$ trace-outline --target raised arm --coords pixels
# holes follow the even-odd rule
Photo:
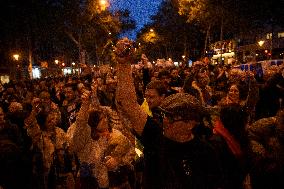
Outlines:
[[[88,126],[87,124],[88,122],[89,112],[88,114],[90,103],[90,93],[89,91],[85,91],[82,96],[82,104],[80,109],[78,113],[77,119],[76,119],[74,132],[72,140],[72,144],[74,151],[78,153],[79,152],[82,150],[91,138],[91,130]]]
[[[36,98],[32,100],[32,110],[29,116],[25,119],[24,124],[25,122],[25,128],[27,131],[28,136],[30,136],[32,140],[33,145],[40,147],[41,145],[42,132],[37,122],[36,117],[36,116],[40,110],[39,107],[40,99]]]
[[[132,43],[127,39],[123,39],[119,41],[118,42],[115,49],[116,53],[117,67],[117,77],[118,81],[116,93],[116,97],[117,105],[124,111],[126,115],[129,119],[132,124],[134,130],[140,135],[142,134],[145,124],[147,120],[147,115],[140,107],[137,101],[134,84],[131,71],[131,51],[129,54],[125,54],[125,49]]]

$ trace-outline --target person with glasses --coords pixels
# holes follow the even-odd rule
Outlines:
[[[148,116],[144,110],[139,105],[137,101],[133,80],[131,74],[132,50],[125,54],[125,49],[128,49],[132,42],[125,38],[118,41],[115,50],[116,54],[118,83],[116,94],[116,99],[117,103],[131,122],[134,130],[137,134],[144,147],[144,159],[143,188],[151,189],[170,188],[180,189],[185,188],[205,189],[214,188],[220,188],[221,184],[220,180],[222,177],[220,173],[218,160],[213,149],[208,143],[203,141],[193,134],[192,129],[198,125],[201,124],[206,112],[201,104],[196,98],[188,94],[180,93],[171,95],[162,100],[159,106],[160,112],[152,117]]]

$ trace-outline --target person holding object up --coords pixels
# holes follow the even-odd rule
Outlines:
[[[82,101],[82,104],[76,121],[74,127],[74,132],[69,140],[70,140],[75,153],[77,154],[80,164],[80,169],[79,173],[80,181],[80,188],[88,189],[107,188],[130,188],[130,185],[128,181],[128,172],[132,165],[135,154],[134,147],[128,139],[118,130],[112,128],[107,115],[103,110],[96,106],[98,102],[91,102],[91,92],[85,89],[81,97]]]
[[[188,94],[182,93],[174,94],[167,97],[162,101],[159,107],[159,113],[152,117],[148,116],[146,112],[140,107],[137,101],[131,71],[131,66],[133,54],[132,42],[126,38],[117,41],[115,49],[117,64],[117,74],[118,82],[116,94],[116,102],[123,110],[125,114],[131,122],[134,130],[137,134],[144,147],[144,158],[143,188],[152,189],[164,189],[169,188],[181,189],[185,188],[200,189],[213,189],[222,188],[221,181],[222,177],[217,157],[213,149],[208,143],[203,141],[193,134],[192,129],[202,123],[203,118],[207,113],[199,101],[194,97]]]

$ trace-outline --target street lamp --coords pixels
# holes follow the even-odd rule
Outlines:
[[[59,60],[56,60],[54,61],[56,65],[57,64],[59,63]]]
[[[100,3],[102,6],[107,5],[107,1],[105,0],[100,0]]]
[[[12,69],[13,75],[10,77],[14,77],[12,78],[16,80],[19,79],[21,76],[21,70],[18,60],[19,62],[19,59],[20,55],[18,54],[13,54],[13,60],[16,62],[12,65]],[[18,67],[19,71],[18,73],[17,69]]]
[[[186,56],[184,55],[182,55],[182,57],[184,60]]]
[[[154,32],[154,30],[152,29],[150,29],[150,32]]]
[[[261,40],[259,42],[258,40],[258,44],[261,48],[265,42],[266,41]]]
[[[13,57],[17,62],[19,59],[19,54],[14,54]]]
[[[104,10],[102,11],[106,10],[106,9],[109,5],[108,1],[106,0],[100,0],[99,2],[101,10]]]

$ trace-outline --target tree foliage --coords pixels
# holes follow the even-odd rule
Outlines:
[[[1,12],[0,23],[1,29],[0,33],[1,47],[11,49],[10,54],[5,56],[10,56],[11,52],[17,51],[27,59],[29,46],[31,47],[31,51],[33,56],[34,62],[46,61],[53,62],[55,58],[60,59],[66,63],[81,61],[83,56],[87,62],[94,63],[98,61],[108,61],[110,56],[109,53],[112,51],[103,48],[109,48],[109,42],[115,40],[122,29],[127,30],[134,25],[129,18],[128,27],[122,22],[118,16],[114,15],[107,9],[102,9],[99,0],[30,0],[22,1],[12,0],[10,1],[1,1]]]
[[[187,17],[179,15],[177,7],[173,3],[172,1],[164,1],[161,6],[156,15],[152,16],[152,23],[144,27],[138,35],[138,40],[141,44],[143,49],[149,57],[153,59],[162,58],[172,58],[176,60],[181,60],[182,55],[186,54],[192,58],[198,57],[198,50],[204,45],[200,43],[203,35],[199,30],[198,26],[187,22]],[[153,28],[153,32],[149,31]]]
[[[85,63],[86,60],[90,61],[94,63],[94,61],[100,61],[101,55],[104,51],[103,47],[108,43],[109,38],[115,37],[120,30],[120,24],[119,20],[115,17],[107,10],[102,10],[99,4],[99,0],[69,0],[67,1],[63,0],[59,1],[57,0],[52,3],[54,7],[55,13],[55,20],[57,20],[61,32],[63,32],[72,40],[79,50],[80,60],[81,63]]]
[[[132,20],[134,19],[130,17],[130,11],[126,9],[124,10],[119,10],[114,13],[114,14],[118,19],[119,17],[119,20],[121,24],[121,33],[122,33],[132,30],[136,28],[136,24],[135,20]]]
[[[220,36],[220,27],[223,27],[223,34],[224,38],[238,38],[242,35],[248,34],[253,36],[261,30],[269,28],[269,25],[274,24],[283,27],[284,12],[283,11],[284,7],[284,3],[278,0],[273,0],[269,1],[265,0],[260,0],[256,1],[252,0],[174,0],[176,5],[179,9],[179,14],[184,15],[187,17],[188,22],[201,24],[205,29],[210,25],[212,29],[211,34],[214,42],[219,39],[213,36],[218,32]]]
[[[209,18],[210,15],[208,11],[208,5],[206,0],[179,0],[178,2],[179,10],[179,14],[183,15],[187,15],[187,21],[190,22],[196,21],[201,22],[205,21],[203,20]]]

